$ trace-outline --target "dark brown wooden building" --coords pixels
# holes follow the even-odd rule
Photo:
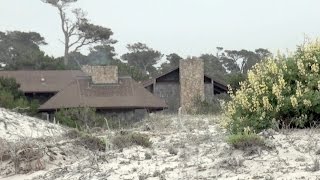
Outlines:
[[[118,70],[116,66],[84,66],[82,71],[78,70],[36,71],[0,71],[0,77],[13,78],[20,84],[20,88],[28,98],[32,98],[39,99],[41,103],[39,110],[41,112],[47,112],[51,113],[60,109],[65,108],[90,107],[105,111],[132,111],[138,109],[143,109],[151,111],[160,110],[167,108],[166,103],[161,99],[155,96],[138,83],[129,77],[118,77]]]
[[[40,101],[40,103],[44,103],[74,80],[78,76],[82,76],[87,75],[83,72],[78,70],[21,70],[17,71],[0,71],[0,77],[11,78],[15,79],[18,84],[20,84],[20,89],[27,97],[32,99],[36,99]]]

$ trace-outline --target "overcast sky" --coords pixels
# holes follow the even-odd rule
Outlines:
[[[197,56],[203,53],[215,53],[216,47],[221,46],[227,49],[246,49],[267,48],[274,52],[279,49],[283,51],[287,49],[294,50],[296,46],[302,42],[305,34],[311,37],[318,37],[320,33],[320,0],[314,0],[79,0],[74,7],[80,7],[88,13],[88,17],[93,23],[111,28],[114,33],[113,38],[117,40],[116,49],[118,54],[126,53],[126,43],[142,42],[155,49],[167,54],[174,52],[184,57],[189,56]],[[42,48],[50,55],[59,56],[63,55],[63,47],[59,39],[63,39],[57,12],[55,8],[43,3],[39,0],[0,0],[0,31],[10,30],[35,31],[44,36],[49,44]]]

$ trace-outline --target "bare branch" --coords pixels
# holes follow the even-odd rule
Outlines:
[[[63,11],[62,7],[58,7],[60,18],[61,22],[61,26],[62,30],[65,35],[67,34],[67,32],[65,28],[66,18],[65,17],[65,13]]]
[[[70,48],[76,44],[78,44],[82,39],[84,41],[83,37],[79,36],[77,40],[74,42],[68,45],[69,47]]]
[[[63,44],[65,44],[65,42],[60,39],[57,39]]]
[[[73,51],[75,52],[78,51],[81,47],[91,44],[98,42],[100,40],[89,40],[85,38],[84,38],[82,42],[81,41],[81,45],[80,43]]]

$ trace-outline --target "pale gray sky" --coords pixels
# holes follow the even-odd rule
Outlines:
[[[119,41],[116,45],[116,50],[119,55],[126,52],[126,43],[142,42],[153,48],[158,50],[165,54],[175,52],[184,57],[189,55],[197,56],[203,53],[214,53],[217,46],[221,46],[227,49],[243,49],[268,48],[274,52],[279,49],[283,51],[287,49],[294,50],[296,46],[302,42],[305,34],[311,37],[318,37],[320,33],[320,0],[315,0],[81,0],[75,5],[88,12],[88,18],[94,23],[111,28],[114,33],[113,38]],[[41,0],[0,0],[0,31],[10,30],[35,31],[44,36],[49,44],[42,48],[50,55],[59,56],[63,55],[63,47],[59,39],[63,38],[56,9],[47,4],[42,3]]]

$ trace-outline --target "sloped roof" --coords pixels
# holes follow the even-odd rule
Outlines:
[[[178,66],[176,66],[163,73],[151,79],[141,82],[141,84],[145,87],[152,85],[156,79],[157,79],[164,76],[177,70],[179,70],[180,67]],[[205,73],[204,76],[208,78],[213,80],[215,84],[219,84],[221,86],[226,88],[226,90],[227,88],[228,90],[227,85],[224,81],[216,79],[216,78],[210,76]]]
[[[60,91],[54,96],[50,99],[44,104],[40,106],[39,110],[54,110],[62,108],[89,107],[104,109],[130,109],[135,108],[158,109],[162,109],[167,107],[165,101],[157,97],[152,94],[139,84],[129,77],[119,77],[119,83],[115,84],[105,84],[95,85],[90,82],[92,82],[90,77],[79,77],[71,82],[67,87]]]
[[[18,71],[0,71],[0,77],[13,78],[20,84],[20,90],[21,90],[26,93],[37,92],[58,92],[70,83],[78,76],[85,75],[82,71],[76,70],[20,70]]]

